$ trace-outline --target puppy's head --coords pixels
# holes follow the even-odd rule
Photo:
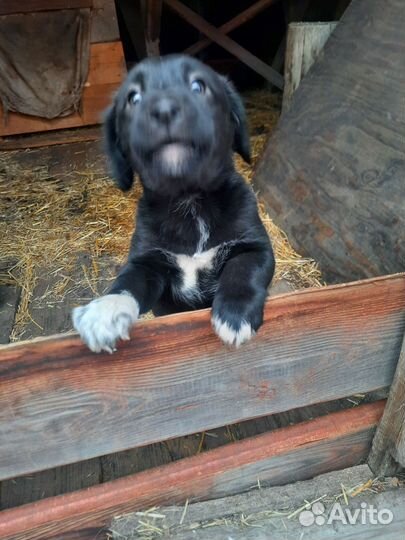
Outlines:
[[[240,98],[230,82],[196,59],[182,55],[173,55],[165,57],[144,60],[131,70],[116,96],[113,104],[107,112],[105,120],[105,135],[113,173],[120,188],[126,190],[132,186],[134,172],[139,173],[145,188],[165,195],[174,195],[182,191],[196,189],[211,190],[216,188],[221,180],[221,172],[231,163],[233,150],[239,153],[245,161],[250,162],[250,149],[244,108]]]

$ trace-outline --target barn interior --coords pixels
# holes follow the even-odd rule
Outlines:
[[[289,166],[277,160],[293,131],[298,138],[299,129],[290,118],[302,119],[309,142],[311,135],[310,119],[316,124],[318,115],[327,114],[321,104],[323,97],[314,90],[318,107],[310,105],[310,91],[305,87],[294,102],[297,82],[285,83],[294,60],[286,38],[291,23],[328,23],[327,35],[313,54],[313,61],[322,55],[323,44],[347,10],[351,0],[258,0],[235,0],[231,2],[155,0],[33,0],[24,4],[0,1],[0,56],[6,78],[0,85],[0,295],[0,345],[72,331],[71,309],[105,293],[125,260],[141,191],[140,182],[125,195],[113,183],[103,148],[102,115],[129,69],[145,57],[186,51],[230,78],[242,95],[247,113],[251,137],[252,165],[248,165],[235,155],[236,167],[256,191],[261,218],[272,241],[276,257],[276,271],[269,296],[403,271],[405,247],[403,234],[388,240],[388,231],[404,225],[404,218],[388,203],[384,207],[384,215],[373,232],[367,215],[362,214],[363,229],[349,235],[346,245],[334,244],[344,212],[332,218],[336,228],[316,212],[306,213],[300,208],[306,199],[307,182],[279,187],[282,176],[288,177]],[[122,451],[5,480],[0,483],[0,508],[4,510],[104,483],[170,463],[256,435],[380,400],[388,395],[385,387],[373,392],[360,392],[354,395]],[[390,157],[389,177],[397,187],[403,167],[403,149],[396,148],[398,156]],[[372,167],[363,171],[363,182],[370,191],[381,184],[379,173]],[[14,69],[28,77],[16,90],[11,83]],[[310,170],[321,182],[329,163]],[[328,194],[312,204],[326,213]],[[61,76],[60,59],[66,59],[65,73],[74,72],[74,80]],[[53,47],[60,49],[59,65],[51,63]],[[75,30],[69,40],[57,39],[68,27]],[[372,218],[378,195],[374,190],[369,208]],[[269,147],[269,139],[278,128],[282,135]],[[160,535],[151,529],[139,537],[154,538]],[[292,160],[302,158],[308,170],[303,148]],[[311,235],[303,231],[310,223],[317,230]],[[66,87],[75,99],[64,103]],[[307,159],[317,160],[316,150],[311,149]],[[62,98],[52,100],[55,111],[49,114],[51,96]],[[45,85],[48,98],[38,95]],[[198,16],[194,25],[188,9]],[[356,482],[365,480],[364,474],[359,472]],[[336,268],[330,253],[337,252]],[[354,250],[348,254],[349,239]],[[44,69],[47,76],[36,78]]]

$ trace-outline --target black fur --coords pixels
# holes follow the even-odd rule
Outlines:
[[[136,229],[132,239],[128,261],[111,288],[110,294],[129,291],[139,303],[141,312],[152,309],[157,315],[212,306],[214,318],[218,317],[237,332],[245,321],[256,331],[262,323],[264,301],[274,270],[274,257],[269,239],[258,215],[256,199],[252,190],[235,170],[233,162],[233,150],[239,153],[245,161],[251,161],[246,117],[242,101],[229,81],[195,59],[180,55],[173,55],[164,58],[144,60],[132,70],[116,96],[105,118],[105,137],[113,174],[119,187],[126,191],[132,186],[134,174],[139,175],[144,191],[138,207]],[[178,255],[194,256],[198,245],[204,253],[215,247],[215,253],[210,267],[199,270],[196,287],[188,292],[182,290],[184,274],[176,259]]]

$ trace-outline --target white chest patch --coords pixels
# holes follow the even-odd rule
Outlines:
[[[198,252],[191,256],[180,254],[176,255],[176,262],[178,266],[182,271],[183,275],[183,280],[181,288],[181,292],[186,294],[191,292],[195,292],[198,284],[198,272],[202,270],[211,270],[213,267],[213,261],[217,251],[219,250],[217,246],[206,251]]]

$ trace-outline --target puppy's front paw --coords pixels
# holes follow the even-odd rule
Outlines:
[[[236,321],[233,316],[232,321],[224,319],[217,315],[212,316],[212,324],[216,333],[224,343],[238,347],[245,342],[249,340],[254,336],[255,332],[249,322],[242,319]]]
[[[118,294],[109,294],[96,299],[85,306],[74,308],[72,314],[73,324],[83,340],[93,352],[100,352],[103,350],[112,353],[115,348],[116,342],[120,339],[128,340],[130,328],[135,322],[139,315],[139,307],[138,303],[131,294],[125,292]]]

